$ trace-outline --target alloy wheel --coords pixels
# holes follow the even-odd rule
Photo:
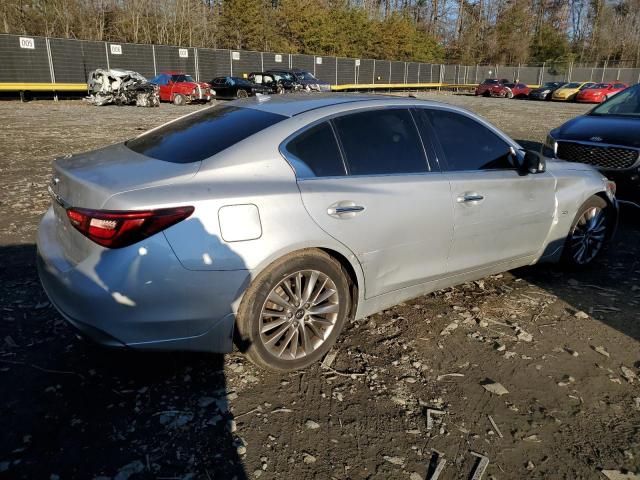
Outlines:
[[[302,270],[289,275],[281,281],[271,290],[261,310],[259,324],[260,339],[267,351],[281,360],[294,360],[307,356],[321,346],[330,335],[337,322],[340,308],[338,290],[334,282],[325,274],[316,270]]]
[[[578,265],[585,265],[592,261],[600,251],[605,243],[607,230],[607,219],[605,211],[601,208],[593,206],[584,211],[573,228],[571,233],[569,246],[570,246],[572,258]]]

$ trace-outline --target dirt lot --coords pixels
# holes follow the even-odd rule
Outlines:
[[[435,468],[437,451],[447,461],[440,479],[468,479],[478,460],[471,452],[483,454],[491,460],[483,478],[598,479],[602,468],[640,471],[640,227],[638,211],[625,210],[618,238],[599,263],[587,271],[567,272],[548,266],[526,268],[426,296],[348,325],[334,351],[338,354],[329,368],[316,367],[286,376],[259,372],[238,354],[224,355],[143,354],[106,350],[78,338],[50,305],[39,284],[34,265],[36,225],[49,202],[45,191],[53,156],[95,148],[127,137],[199,107],[178,108],[166,105],[152,110],[123,107],[92,108],[77,101],[62,102],[0,103],[0,414],[0,478],[90,479],[95,478],[219,479],[250,478],[421,479]],[[586,110],[586,106],[429,94],[424,96],[465,106],[481,114],[530,147],[543,140],[549,129]],[[481,386],[489,379],[509,391],[500,397]]]

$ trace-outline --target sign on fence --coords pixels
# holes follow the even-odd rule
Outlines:
[[[316,63],[317,65],[321,65],[322,63],[322,59],[323,61],[322,57],[316,57]]]
[[[112,55],[122,55],[122,46],[118,44],[110,44],[110,51]]]
[[[282,63],[282,55],[280,54],[276,54],[275,57],[275,62],[278,63]]]
[[[19,40],[20,47],[26,49],[35,49],[35,43],[33,38],[27,37],[20,37]]]
[[[179,57],[182,58],[188,58],[188,49],[186,48],[180,48],[179,51]]]
[[[232,60],[240,60],[240,52],[236,51],[233,51],[232,54]]]

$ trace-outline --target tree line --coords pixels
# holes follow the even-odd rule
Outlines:
[[[640,66],[640,0],[1,0],[0,5],[0,27],[4,33],[36,35],[93,40],[237,49],[412,61],[473,64],[576,63]]]

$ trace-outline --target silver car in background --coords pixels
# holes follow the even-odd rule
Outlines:
[[[230,352],[234,342],[256,365],[280,371],[302,368],[321,358],[335,341],[347,319],[364,317],[424,293],[537,262],[562,260],[577,266],[592,262],[614,230],[617,213],[614,186],[588,165],[549,161],[521,147],[486,121],[459,107],[407,98],[347,95],[320,95],[311,97],[259,97],[200,110],[120,144],[56,160],[50,190],[53,201],[38,230],[38,265],[42,283],[53,304],[73,326],[104,345],[149,349]]]

